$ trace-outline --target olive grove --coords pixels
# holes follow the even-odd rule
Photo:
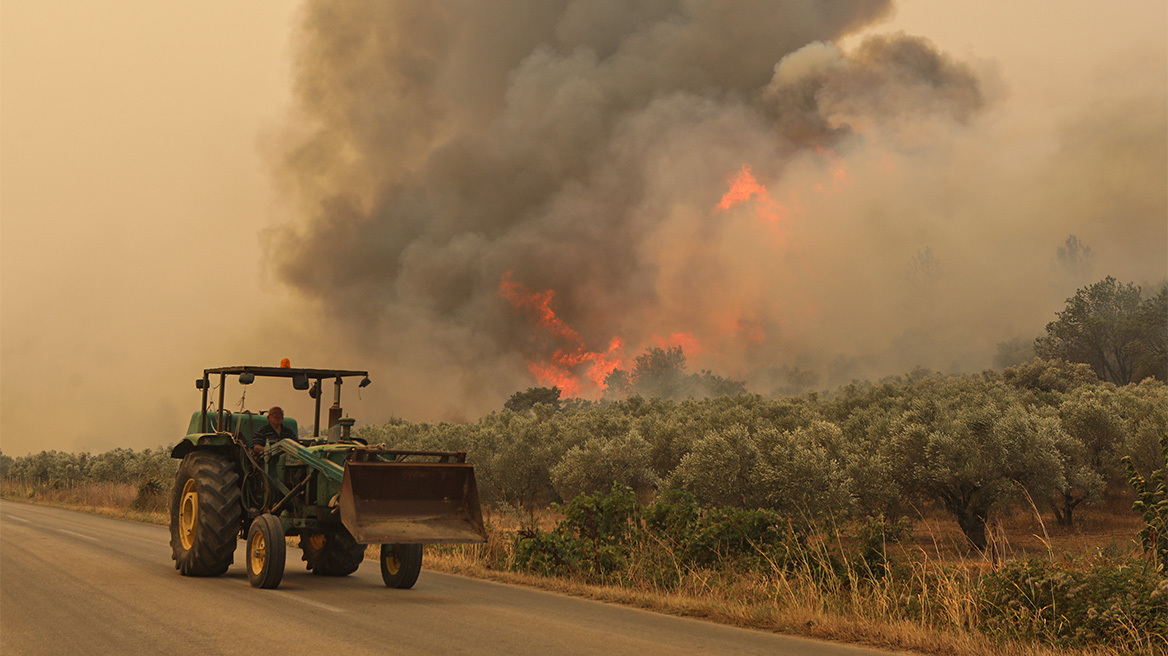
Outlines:
[[[531,508],[609,489],[615,481],[646,497],[671,489],[686,492],[705,505],[776,511],[798,527],[829,519],[906,516],[920,503],[948,512],[975,548],[986,548],[985,523],[1028,497],[1054,511],[1060,522],[1072,523],[1074,507],[1100,499],[1109,488],[1123,485],[1122,457],[1130,456],[1138,471],[1150,472],[1158,454],[1158,435],[1168,430],[1168,386],[1156,379],[1122,387],[1097,380],[1086,366],[1037,360],[1004,372],[948,376],[922,371],[873,383],[854,383],[829,393],[777,398],[745,395],[671,401],[633,396],[625,400],[559,405],[539,403],[519,413],[504,408],[470,424],[392,422],[359,430],[362,438],[404,447],[462,449],[476,465],[483,500]]]

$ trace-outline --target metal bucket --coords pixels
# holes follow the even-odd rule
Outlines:
[[[473,465],[457,463],[379,462],[346,462],[339,500],[342,522],[358,543],[366,544],[393,543],[480,543],[486,541]]]

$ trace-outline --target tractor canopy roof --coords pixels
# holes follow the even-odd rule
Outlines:
[[[247,373],[262,377],[274,377],[291,378],[302,375],[310,379],[324,379],[360,376],[364,377],[368,375],[367,371],[359,370],[280,367],[247,365],[213,368],[204,369],[204,375],[217,374],[224,374],[233,375]]]

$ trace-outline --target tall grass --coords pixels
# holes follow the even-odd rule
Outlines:
[[[708,564],[694,563],[670,540],[644,530],[627,545],[620,569],[608,572],[579,570],[538,577],[525,565],[520,545],[534,533],[529,521],[497,512],[490,520],[487,545],[454,545],[427,549],[427,566],[446,571],[530,585],[671,613],[706,618],[747,627],[931,653],[1026,655],[1071,654],[1168,654],[1168,582],[1155,589],[1155,579],[1146,576],[1133,552],[1115,553],[1113,548],[1090,549],[1075,556],[1054,553],[1052,546],[1065,537],[1081,541],[1085,536],[1017,536],[1045,545],[1037,559],[1013,556],[1008,540],[1004,540],[1005,563],[951,545],[946,535],[924,534],[910,540],[874,535],[858,525],[833,526],[802,537],[794,543],[764,546]],[[1091,619],[1089,604],[1070,604],[1076,593],[1091,597],[1101,613],[1110,608],[1114,616],[1106,621]],[[554,532],[564,515],[550,512],[539,519],[540,529]],[[1004,539],[1010,527],[1029,526],[1023,517],[998,524]],[[1009,586],[1029,580],[1036,594]],[[1095,620],[1095,633],[1080,630]]]
[[[168,523],[169,490],[163,490],[149,485],[112,482],[94,482],[62,486],[10,479],[0,479],[0,496],[9,499],[26,501],[81,510],[101,515],[124,518],[156,524]]]

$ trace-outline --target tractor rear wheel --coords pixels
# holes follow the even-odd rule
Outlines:
[[[248,533],[247,546],[247,567],[249,581],[254,588],[272,589],[278,587],[284,571],[286,556],[286,545],[283,528],[280,520],[271,514],[262,514],[254,520]]]
[[[422,563],[423,545],[419,544],[382,544],[380,558],[383,581],[387,587],[403,589],[409,589],[414,585],[419,575]]]
[[[307,568],[317,575],[328,576],[348,576],[357,570],[364,559],[366,545],[358,544],[347,531],[343,529],[337,533],[322,535],[302,536],[300,543],[303,553],[302,559],[307,561]]]
[[[184,576],[216,576],[224,574],[232,562],[242,521],[242,511],[239,474],[234,462],[224,454],[203,450],[187,453],[177,471],[170,509],[170,524],[172,555],[176,567]]]

